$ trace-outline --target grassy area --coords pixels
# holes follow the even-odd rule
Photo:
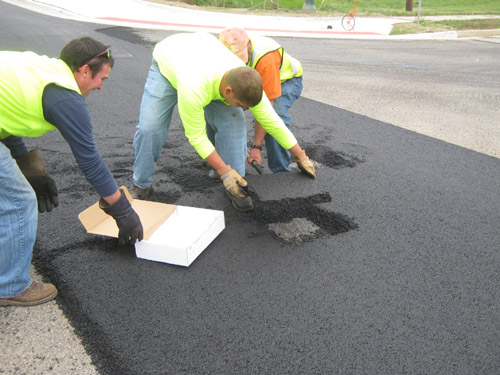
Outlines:
[[[421,15],[445,15],[496,14],[500,14],[500,1],[494,0],[422,0],[421,11]],[[356,13],[367,15],[383,15],[387,16],[410,15],[416,15],[418,11],[419,0],[413,0],[413,12],[406,12],[407,0],[357,0],[357,6]],[[353,9],[354,0],[347,1],[327,0],[316,1],[315,2],[317,9],[323,10],[337,9],[342,13]]]
[[[450,20],[433,21],[422,19],[418,25],[416,22],[395,24],[391,32],[391,35],[414,33],[435,32],[453,30],[477,30],[500,29],[500,19],[476,19],[460,20],[456,19]]]
[[[242,11],[282,13],[301,13],[305,0],[185,0],[177,2],[190,4],[206,8],[222,10],[237,10]],[[500,0],[422,0],[421,15],[463,15],[486,14],[500,14]],[[419,0],[413,0],[413,12],[406,12],[407,0],[357,0],[356,15],[361,16],[388,16],[417,15]],[[317,16],[333,16],[342,15],[353,11],[355,0],[314,0]],[[167,3],[167,0],[151,0],[154,1]]]

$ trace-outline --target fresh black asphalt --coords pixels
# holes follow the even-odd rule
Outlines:
[[[29,141],[29,145],[41,147],[48,169],[60,188],[60,206],[49,214],[41,214],[33,261],[40,273],[59,288],[57,301],[69,319],[101,374],[497,374],[500,368],[499,224],[500,220],[500,163],[497,159],[302,97],[293,108],[295,135],[317,165],[318,180],[313,181],[296,172],[259,176],[248,167],[248,180],[257,206],[253,213],[237,213],[223,193],[221,184],[208,178],[206,167],[185,138],[177,116],[157,166],[154,200],[181,205],[224,210],[227,227],[189,268],[136,259],[133,247],[119,247],[115,240],[86,234],[76,215],[99,199],[79,170],[68,146],[57,131]],[[117,62],[102,92],[94,92],[88,97],[97,145],[119,184],[130,187],[133,162],[132,142],[152,47],[137,30],[53,19],[0,3],[1,49],[31,50],[55,56],[71,38],[88,35],[111,45]],[[297,236],[279,236],[288,225]]]

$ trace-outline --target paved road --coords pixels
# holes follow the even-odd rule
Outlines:
[[[471,42],[386,42],[305,40],[282,38],[283,45],[306,64],[305,93],[294,109],[296,134],[318,165],[319,179],[314,183],[296,174],[256,176],[249,171],[259,210],[247,216],[234,212],[216,184],[207,178],[197,157],[185,141],[177,118],[159,164],[157,200],[184,205],[223,209],[226,214],[226,231],[187,269],[135,259],[133,249],[119,248],[113,242],[85,234],[74,214],[95,201],[97,197],[82,178],[63,139],[55,132],[29,143],[41,146],[61,191],[61,204],[56,213],[41,217],[34,261],[40,273],[55,283],[61,291],[56,301],[69,319],[101,374],[229,373],[360,373],[495,374],[500,366],[498,343],[499,324],[498,255],[500,202],[498,198],[499,160],[471,147],[467,149],[402,128],[419,109],[428,106],[450,114],[463,108],[462,93],[499,103],[490,86],[498,87],[499,73],[493,62],[498,58],[498,44]],[[71,36],[90,35],[112,45],[118,62],[104,90],[89,97],[99,148],[119,182],[129,186],[132,160],[131,142],[153,43],[169,33],[65,21],[32,14],[1,3],[2,49],[29,49],[55,56]],[[45,341],[65,320],[53,317],[36,335],[9,329],[18,310],[2,309],[2,332],[11,332],[18,351],[17,363],[7,362],[6,373],[92,373],[87,361],[63,349],[75,343],[71,337],[63,343]],[[429,130],[445,126],[451,133],[462,130],[453,116],[426,119]],[[37,343],[60,348],[52,357],[42,350],[38,359],[26,359],[26,348]],[[439,102],[431,87],[455,88],[447,103]],[[494,132],[494,116],[480,118]],[[416,108],[404,103],[417,91]],[[297,232],[297,223],[305,224],[307,232]],[[27,312],[30,323],[36,322],[36,314]],[[472,107],[463,107],[464,119]],[[473,144],[476,134],[465,135]],[[390,120],[380,117],[388,113],[394,117]],[[48,307],[28,311],[47,312]]]
[[[309,43],[291,38],[287,43],[288,50],[302,59],[307,71],[308,84],[304,93],[306,97],[376,119],[496,157],[500,157],[500,130],[497,123],[500,98],[500,67],[497,63],[500,59],[500,44],[482,40],[466,39],[442,41],[409,40],[405,41],[384,41],[362,40],[353,41],[325,40]]]

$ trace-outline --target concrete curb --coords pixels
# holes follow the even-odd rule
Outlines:
[[[446,40],[462,38],[473,38],[477,37],[481,38],[494,37],[500,37],[500,29],[490,29],[486,30],[458,30],[429,33],[408,34],[390,35],[386,39],[403,40],[434,40],[438,39],[442,40]]]
[[[459,37],[456,31],[443,31],[445,32],[423,33],[411,34],[407,34],[389,35],[386,39],[395,40],[437,40],[435,39],[444,40],[455,39]]]
[[[457,36],[460,38],[475,37],[489,37],[493,36],[500,37],[500,29],[491,29],[487,30],[462,30],[457,32]]]

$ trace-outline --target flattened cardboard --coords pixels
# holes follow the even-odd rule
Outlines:
[[[136,254],[138,258],[184,266],[188,267],[225,228],[224,211],[189,207],[133,199],[126,188],[121,186],[132,206],[139,216],[143,225],[145,239],[135,244]],[[118,228],[114,219],[102,211],[98,202],[82,212],[78,216],[88,233],[114,237],[118,237]]]
[[[129,193],[125,186],[120,187],[125,193],[133,208],[140,217],[144,232],[144,239],[147,240],[155,231],[175,210],[177,206],[163,203],[140,200],[134,200]],[[89,233],[113,237],[118,237],[119,230],[114,219],[103,211],[99,206],[99,202],[96,203],[82,212],[78,215],[79,219],[87,231]]]

